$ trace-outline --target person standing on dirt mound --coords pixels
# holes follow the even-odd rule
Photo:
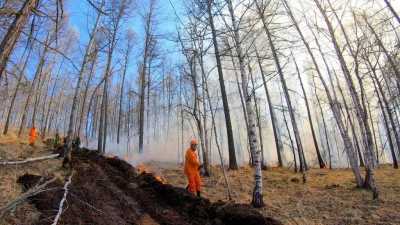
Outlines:
[[[201,180],[199,170],[200,166],[201,168],[196,152],[198,143],[196,139],[192,139],[190,143],[190,147],[186,152],[185,157],[185,161],[184,172],[188,179],[189,184],[187,188],[190,193],[197,194],[200,198]]]
[[[29,144],[30,146],[34,146],[37,136],[37,132],[35,127],[33,125],[31,129],[30,128],[29,137]]]

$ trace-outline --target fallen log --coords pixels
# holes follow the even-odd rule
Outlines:
[[[63,197],[60,202],[58,211],[56,216],[52,224],[53,225],[57,225],[62,213],[63,209],[64,201],[65,203],[68,193],[69,189],[68,188],[71,183],[73,174],[73,172],[72,172],[68,179],[68,180],[65,184],[63,190],[64,188],[64,193]]]
[[[32,162],[44,160],[56,158],[60,155],[58,154],[53,154],[49,155],[43,156],[32,158],[28,158],[24,160],[12,161],[2,161],[0,162],[0,166],[15,165],[23,164]]]
[[[0,208],[0,222],[6,214],[20,204],[24,202],[29,198],[34,196],[46,190],[45,188],[56,180],[56,178],[54,178],[47,181],[42,184],[39,184],[40,182],[35,186],[34,186],[26,192],[21,195],[17,198],[10,202],[4,206]]]

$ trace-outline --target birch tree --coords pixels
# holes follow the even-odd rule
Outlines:
[[[263,200],[262,185],[262,172],[261,151],[259,148],[259,141],[257,137],[256,122],[256,116],[254,110],[254,104],[252,100],[252,95],[256,94],[249,88],[249,78],[246,73],[245,66],[245,60],[241,43],[241,38],[239,32],[239,25],[236,19],[232,2],[231,0],[226,0],[231,20],[232,26],[234,45],[236,52],[236,56],[239,63],[239,68],[241,77],[242,85],[242,90],[246,105],[246,111],[248,122],[248,138],[250,145],[250,151],[252,152],[255,169],[254,179],[255,185],[253,191],[252,205],[255,207],[262,207],[264,204]]]

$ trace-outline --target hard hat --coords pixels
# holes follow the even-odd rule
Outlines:
[[[197,145],[198,143],[196,139],[192,139],[190,143],[192,145]]]

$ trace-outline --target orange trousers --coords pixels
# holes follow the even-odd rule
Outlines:
[[[196,194],[198,192],[200,192],[201,188],[201,179],[199,173],[197,172],[198,173],[188,174],[187,176],[189,185],[188,188],[189,192]]]
[[[34,145],[36,140],[36,137],[30,136],[29,139],[29,143],[30,145]]]

